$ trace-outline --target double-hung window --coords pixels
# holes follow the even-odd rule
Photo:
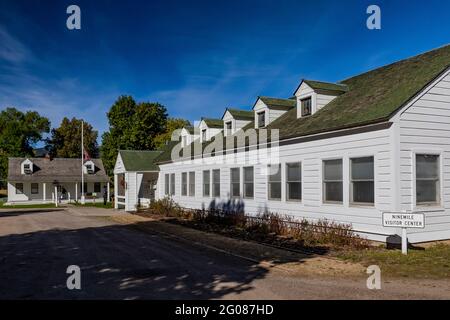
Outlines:
[[[281,200],[281,164],[276,164],[278,165],[269,165],[268,168],[268,196],[269,200]]]
[[[440,159],[439,155],[416,154],[416,201],[417,205],[439,205],[441,201],[440,190]]]
[[[220,169],[214,169],[216,170],[212,170],[212,196],[215,197],[220,197]]]
[[[189,196],[193,197],[194,195],[195,197],[195,172],[189,172]]]
[[[210,176],[210,172],[209,170],[205,170],[204,172],[203,170],[203,196],[205,197],[209,197],[210,195],[210,183],[211,185]]]
[[[343,170],[342,159],[337,159],[335,160],[325,160],[323,163],[323,201],[328,202],[343,203]]]
[[[170,195],[175,195],[175,174],[173,173],[171,174],[170,175]]]
[[[226,128],[225,135],[228,136],[232,135],[232,122],[230,121],[225,123]]]
[[[308,116],[312,114],[312,98],[310,97],[306,98],[301,100],[301,115],[304,116]]]
[[[230,181],[230,191],[231,197],[240,197],[240,168],[231,168],[230,171],[231,178]]]
[[[16,194],[23,194],[23,183],[17,183],[15,184]]]
[[[350,159],[351,167],[351,174],[350,181],[351,179],[350,202],[353,203],[370,204],[374,204],[374,157],[364,157],[360,158],[356,158]]]
[[[182,175],[181,193],[182,196],[187,196],[187,187],[188,189],[187,180],[187,172],[183,172]]]
[[[39,184],[37,183],[31,183],[31,194],[39,194]]]
[[[258,128],[262,128],[265,127],[266,123],[265,125],[265,111],[264,111],[257,113],[258,127]]]
[[[243,189],[244,187],[244,198],[253,198],[254,196],[254,167],[244,167],[243,170],[244,184]]]
[[[295,163],[290,163],[286,164],[286,193],[288,201],[301,201],[302,197],[302,178],[301,165],[300,161]]]
[[[170,195],[170,176],[169,174],[165,174],[165,195]]]

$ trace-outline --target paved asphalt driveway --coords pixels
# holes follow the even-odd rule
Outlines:
[[[365,288],[365,279],[320,279],[290,275],[280,271],[269,270],[256,263],[206,247],[158,234],[144,233],[123,225],[116,224],[100,217],[93,217],[88,211],[28,211],[8,213],[0,212],[0,299],[221,299],[261,299],[378,298],[448,298],[448,287],[435,290],[436,283],[431,283],[428,288],[422,285],[411,288],[387,283],[384,290],[372,291]],[[69,265],[78,265],[82,271],[81,290],[70,291],[66,287],[66,270]],[[107,211],[97,211],[102,216]]]

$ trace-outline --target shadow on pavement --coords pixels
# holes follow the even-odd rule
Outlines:
[[[255,263],[224,253],[157,234],[140,232],[123,225],[111,225],[71,230],[61,230],[55,229],[22,234],[11,234],[0,238],[0,299],[212,299],[221,298],[231,294],[238,294],[252,289],[254,281],[266,277],[268,270]],[[65,273],[69,265],[78,265],[81,269],[81,290],[68,290],[65,284],[69,275]],[[143,222],[148,226],[151,222]]]

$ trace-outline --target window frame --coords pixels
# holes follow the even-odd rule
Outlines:
[[[202,193],[203,197],[211,197],[211,170],[203,170],[202,173]],[[205,183],[205,173],[208,173],[208,183]],[[208,194],[206,194],[205,190],[208,190]],[[206,188],[206,185],[208,185],[208,188]]]
[[[241,198],[241,171],[239,167],[233,167],[235,168],[230,168],[230,197],[233,198]],[[233,170],[235,170],[239,173],[238,174],[239,182],[233,181],[233,173],[232,175]],[[238,195],[234,195],[233,192],[233,185],[236,184],[239,186],[238,191]]]
[[[206,129],[202,129],[201,133],[202,141],[207,141],[207,129],[205,128]]]
[[[167,173],[165,175],[165,196],[170,196],[170,175],[171,174]]]
[[[308,96],[301,99],[300,98],[301,115],[303,117],[311,116],[312,114],[312,104],[313,106],[312,100],[312,96]],[[304,102],[307,102],[305,101],[310,101],[310,112],[307,114],[304,113]]]
[[[18,195],[23,195],[24,193],[24,183],[15,183],[15,194]],[[19,188],[18,186],[20,185],[21,187]]]
[[[414,150],[412,156],[414,168],[413,166],[413,193],[414,201],[413,201],[415,208],[443,208],[443,166],[442,157],[443,151],[439,150]],[[437,202],[418,202],[417,199],[417,156],[421,155],[430,156],[435,156],[439,159],[437,164],[439,172],[438,173],[438,185],[436,189],[437,195]],[[424,178],[419,180],[425,180]]]
[[[101,191],[102,187],[101,189],[101,183],[99,182],[94,182],[94,191],[92,192],[97,193],[101,193],[102,189]],[[100,187],[99,188],[99,191],[96,191],[96,186]]]
[[[371,207],[375,207],[376,197],[376,175],[375,156],[373,155],[364,155],[360,156],[353,156],[349,157],[349,202],[350,206],[358,206]],[[363,159],[365,158],[372,158],[373,162],[373,178],[372,180],[362,179],[358,179],[360,180],[353,179],[353,172],[352,168],[353,160],[358,159]],[[373,184],[373,202],[358,202],[354,201],[354,197],[353,190],[354,192],[354,187],[353,183],[356,182],[366,182],[370,180]]]
[[[181,196],[187,196],[188,194],[188,179],[187,172],[182,172],[181,175]]]
[[[255,185],[254,180],[255,182],[255,178],[254,173],[255,173],[254,166],[245,166],[247,167],[243,167],[243,175],[242,173],[243,179],[243,183],[242,194],[244,199],[254,199],[255,190],[254,189]],[[251,182],[247,181],[246,180],[245,173],[246,169],[251,169],[252,171],[252,176],[253,178]],[[251,184],[252,186],[252,191],[253,191],[251,196],[247,196],[246,193],[246,186],[247,184]]]
[[[301,161],[296,161],[292,162],[288,162],[284,164],[285,170],[285,183],[286,201],[288,202],[292,202],[301,203],[303,200],[303,162]],[[288,175],[289,171],[288,170],[288,165],[299,164],[300,174],[300,180],[296,181],[295,180],[291,181],[289,179]],[[300,183],[300,199],[289,199],[289,183]]]
[[[345,195],[344,188],[344,158],[342,157],[335,157],[337,158],[332,158],[322,159],[322,204],[340,205],[344,205],[344,193]],[[325,163],[329,161],[335,161],[340,159],[341,163],[341,180],[325,180]],[[330,183],[341,182],[342,186],[342,201],[326,200],[326,183],[328,182]]]
[[[36,195],[39,194],[39,183],[31,183],[30,186],[31,191],[30,189],[30,191],[32,195]],[[36,185],[37,186],[35,190],[33,187],[33,185]],[[38,190],[35,192],[33,191]]]
[[[190,171],[188,175],[189,182],[188,191],[188,195],[191,197],[195,197],[195,171]]]
[[[171,173],[170,176],[170,196],[175,196],[176,194],[176,180],[175,173]]]
[[[266,112],[265,110],[263,111],[257,112],[257,122],[258,128],[264,128],[266,125]],[[260,123],[260,118],[261,114],[263,117],[264,123],[262,126]]]
[[[281,163],[278,164],[275,165],[279,166],[279,168],[280,180],[278,181],[271,182],[270,178],[272,175],[270,174],[271,166],[274,166],[270,164],[267,165],[267,200],[272,201],[282,201],[283,199],[283,191],[282,187],[283,183],[283,178],[282,167],[283,167]],[[272,198],[271,195],[271,184],[274,183],[279,183],[280,187],[280,198]]]
[[[225,122],[225,135],[227,136],[232,135],[233,128],[233,124],[232,120]],[[230,125],[229,129],[228,126],[228,125]]]
[[[221,184],[220,169],[214,169],[212,170],[211,171],[212,178],[211,181],[211,189],[212,187],[211,193],[212,197],[215,197],[220,198],[221,194]],[[215,172],[219,172],[218,175],[218,181],[215,181]],[[218,194],[214,191],[216,191],[217,184],[218,186]]]

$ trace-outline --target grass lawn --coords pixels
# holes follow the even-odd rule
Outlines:
[[[83,205],[80,203],[74,203],[75,207],[76,206],[93,207],[109,209],[112,209],[113,207],[112,203],[110,202],[106,203],[106,205],[103,204],[103,202],[97,202],[95,203],[87,203]]]
[[[44,204],[38,204],[20,205],[7,205],[9,206],[4,205],[4,202],[0,201],[0,208],[5,209],[15,209],[34,208],[55,208],[55,205],[50,203]]]
[[[354,250],[337,253],[337,256],[343,260],[360,263],[366,266],[373,265],[377,265],[380,267],[382,276],[392,277],[415,278],[450,278],[450,245],[446,244],[438,244],[426,248],[422,250],[416,249],[410,249],[407,256],[402,255],[401,250],[389,250],[382,248],[362,250]]]

